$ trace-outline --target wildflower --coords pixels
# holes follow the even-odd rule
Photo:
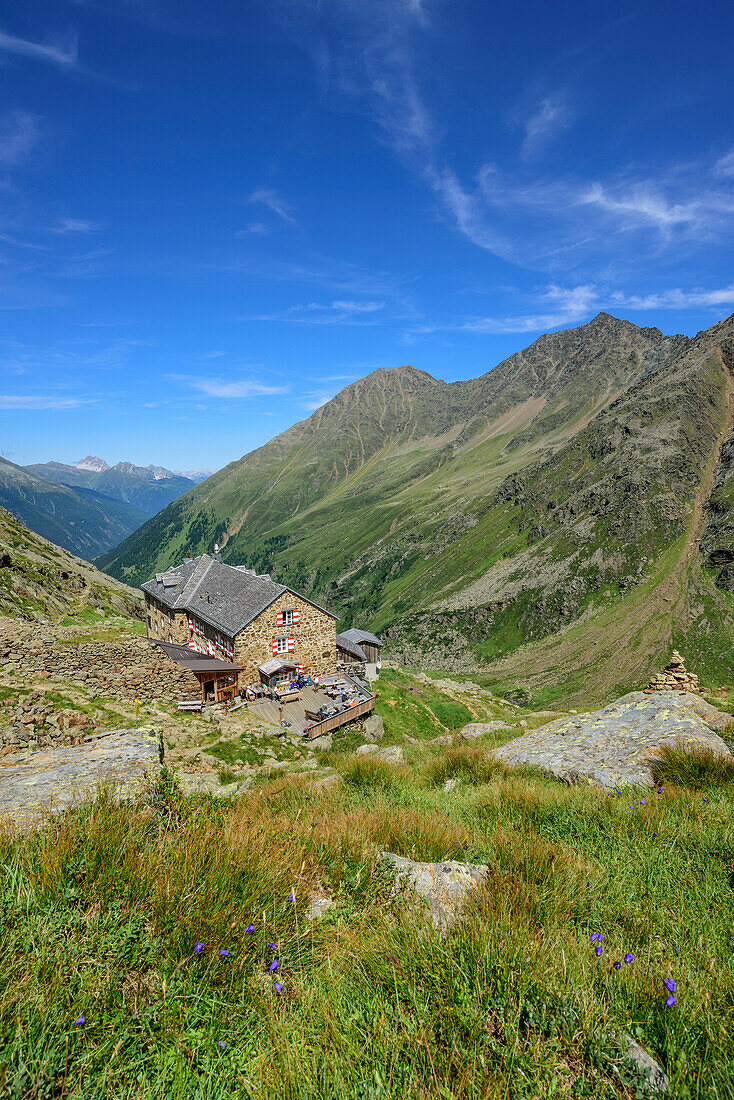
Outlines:
[[[273,972],[278,969],[280,965],[279,961],[274,959],[271,963],[269,968],[270,972]]]
[[[246,926],[246,927],[244,931],[245,934],[249,934],[254,933],[255,929],[255,928],[254,924],[250,923]]]
[[[604,941],[604,935],[599,933],[597,938],[599,943],[603,943]]]
[[[597,956],[601,956],[603,952],[603,948],[601,944],[597,944],[595,948],[595,953]]]
[[[275,944],[271,942],[267,942],[266,945],[273,952],[276,948]]]
[[[627,953],[626,953],[624,957],[624,963],[629,964],[633,961],[634,957],[632,953],[630,952],[629,952]]]
[[[85,1024],[85,1017],[81,1014],[74,1022],[75,1026],[81,1026]]]
[[[671,978],[666,978],[662,980],[664,985],[669,992],[669,993],[674,994],[676,989],[675,984],[675,980]]]
[[[597,941],[599,937],[598,933],[592,933],[590,936],[590,942],[593,943]]]
[[[658,794],[662,794],[663,792],[663,788],[662,786],[658,788],[657,791]]]
[[[220,949],[219,951],[219,955],[223,957],[229,957],[230,953],[228,949]]]
[[[654,838],[655,837],[658,835],[657,831],[654,831],[653,834]]]
[[[703,797],[703,802],[707,802],[710,800],[706,797]]]
[[[676,956],[679,956],[680,952],[680,950],[678,946],[676,944],[674,947],[674,952]]]
[[[621,965],[622,965],[620,961],[617,960],[613,962],[613,968],[617,971],[621,970]]]
[[[647,803],[643,800],[640,800],[640,805],[644,806]]]
[[[282,983],[276,982],[274,982],[274,987],[277,993],[281,993],[284,987]]]
[[[287,898],[288,903],[289,902],[293,902],[294,900],[294,896],[293,892],[290,892]]]
[[[223,1049],[226,1047],[226,1042],[222,1040],[218,1040],[218,1046]]]
[[[197,941],[195,945],[195,954],[200,954],[206,945],[201,941]]]
[[[674,1006],[677,1002],[675,996],[669,995],[666,999],[666,1007],[670,1007]]]

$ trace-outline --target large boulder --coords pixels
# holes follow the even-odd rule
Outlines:
[[[373,743],[379,742],[384,737],[384,725],[383,720],[379,715],[371,714],[365,721],[363,734],[365,741]]]
[[[0,816],[25,823],[41,817],[47,812],[58,812],[94,794],[100,784],[110,785],[117,800],[134,795],[153,773],[157,772],[163,760],[163,743],[161,729],[137,729],[112,731],[98,735],[83,744],[44,751],[11,753],[0,757]]]
[[[504,730],[510,730],[512,727],[507,723],[501,720],[491,720],[491,721],[480,723],[470,723],[462,728],[459,735],[460,739],[465,740],[472,740],[482,736],[488,733]]]
[[[437,929],[446,929],[452,927],[460,917],[466,897],[487,881],[488,871],[486,866],[450,861],[431,863],[414,861],[389,852],[381,852],[381,857],[390,862],[395,872],[395,890],[408,888],[428,904],[431,920]]]
[[[634,691],[599,711],[557,719],[491,751],[490,755],[510,766],[533,766],[542,768],[570,783],[586,783],[612,789],[622,786],[650,786],[654,784],[653,769],[663,745],[691,748],[707,748],[723,755],[731,755],[728,746],[710,727],[715,721],[720,727],[723,714],[696,696],[677,692],[648,694]]]

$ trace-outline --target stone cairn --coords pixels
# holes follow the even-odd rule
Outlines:
[[[648,686],[645,690],[647,693],[672,690],[695,693],[701,693],[697,675],[687,672],[685,666],[684,659],[678,651],[674,651],[669,664],[665,668],[662,673],[653,675]]]

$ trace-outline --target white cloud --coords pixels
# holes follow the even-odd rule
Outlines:
[[[382,323],[382,318],[378,316],[385,307],[385,301],[364,301],[336,300],[329,304],[321,304],[314,302],[290,307],[276,313],[259,315],[248,318],[249,320],[270,321],[282,321],[315,325],[373,325]]]
[[[58,398],[42,395],[0,395],[0,409],[9,410],[63,410],[74,409],[90,402],[86,399],[70,398]]]
[[[235,237],[240,238],[268,236],[271,231],[267,225],[261,222],[249,223],[244,229],[239,230],[235,233]]]
[[[88,234],[97,232],[98,227],[93,223],[87,220],[67,217],[61,219],[57,225],[53,228],[53,232],[60,234],[73,234],[77,233],[84,234]]]
[[[6,114],[0,122],[0,164],[11,167],[25,162],[39,141],[39,129],[37,117],[25,111],[14,111]]]
[[[213,397],[226,398],[250,398],[288,393],[287,387],[265,385],[253,380],[229,380],[218,378],[207,378],[184,375],[171,375],[171,380],[178,381],[197,391]]]
[[[537,155],[556,135],[569,126],[572,120],[572,115],[565,96],[557,93],[543,99],[526,119],[524,123],[525,134],[521,149],[523,156],[530,157]]]
[[[714,168],[714,174],[722,177],[734,178],[734,149],[732,149],[715,163]]]
[[[250,202],[263,205],[272,212],[288,224],[297,225],[296,221],[287,205],[278,195],[275,191],[271,190],[260,189],[252,192],[249,198]]]
[[[77,40],[75,34],[69,34],[46,43],[38,43],[8,34],[0,30],[0,52],[5,52],[55,64],[67,68],[75,68],[78,61],[78,51]]]
[[[734,284],[727,287],[709,290],[698,288],[687,290],[676,288],[661,292],[644,295],[633,295],[617,292],[611,293],[611,301],[630,309],[646,310],[655,309],[684,309],[704,307],[714,307],[734,305]]]
[[[547,307],[539,312],[520,315],[500,317],[488,317],[466,322],[459,327],[465,331],[485,333],[516,333],[545,331],[585,320],[593,309],[598,307],[599,295],[597,289],[590,285],[581,285],[567,289],[551,283],[538,297],[539,305]]]

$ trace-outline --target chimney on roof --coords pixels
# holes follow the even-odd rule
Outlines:
[[[213,552],[212,556],[214,560],[221,562],[222,560],[221,552],[218,543],[215,543]]]

